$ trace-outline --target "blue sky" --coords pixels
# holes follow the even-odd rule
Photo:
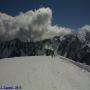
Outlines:
[[[90,24],[90,0],[0,0],[0,12],[6,13],[10,15],[14,16],[19,14],[19,12],[25,12],[29,10],[37,8],[35,9],[37,9],[41,7],[50,7],[52,9],[53,13],[53,23],[58,24],[58,25],[72,28],[77,28],[82,26],[86,24]]]

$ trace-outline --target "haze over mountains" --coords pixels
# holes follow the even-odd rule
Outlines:
[[[57,25],[52,25],[52,10],[49,8],[41,8],[37,10],[31,10],[25,13],[21,13],[17,16],[13,17],[6,14],[0,13],[0,58],[12,57],[21,56],[28,56],[43,55],[47,55],[46,50],[50,51],[48,55],[50,55],[52,51],[53,53],[54,51],[55,55],[61,55],[74,60],[77,61],[82,62],[88,64],[90,64],[90,29],[90,25],[86,25],[80,28],[78,28],[78,31],[76,31],[73,29],[68,28],[59,26]]]

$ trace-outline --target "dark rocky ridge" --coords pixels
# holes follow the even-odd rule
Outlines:
[[[57,36],[51,39],[46,39],[41,41],[31,42],[25,42],[21,41],[18,39],[16,39],[8,41],[0,41],[0,58],[8,58],[12,57],[27,56],[33,56],[48,55],[52,55],[52,54],[64,56],[68,58],[72,59],[79,62],[85,63],[89,65],[90,65],[90,46],[89,41],[81,42],[77,36],[73,35],[65,35],[62,40],[60,36]]]

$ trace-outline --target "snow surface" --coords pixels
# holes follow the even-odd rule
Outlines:
[[[64,60],[64,58],[61,58],[57,57],[53,58],[49,56],[34,56],[32,57],[22,57],[1,59],[0,62],[0,85],[7,85],[9,86],[20,85],[22,86],[22,90],[90,90],[90,72],[88,72],[80,68],[68,61]]]

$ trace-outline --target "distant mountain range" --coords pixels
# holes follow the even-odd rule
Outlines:
[[[85,41],[83,42],[76,36],[78,35],[66,35],[62,37],[58,36],[56,36],[51,39],[47,39],[40,41],[32,42],[34,41],[30,42],[24,42],[18,39],[15,39],[7,41],[0,41],[0,58],[8,58],[12,57],[27,56],[38,56],[45,55],[49,56],[48,55],[52,55],[52,54],[64,56],[73,60],[80,62],[85,63],[89,65],[90,65],[90,43],[89,41]],[[47,53],[48,50],[48,54]]]

